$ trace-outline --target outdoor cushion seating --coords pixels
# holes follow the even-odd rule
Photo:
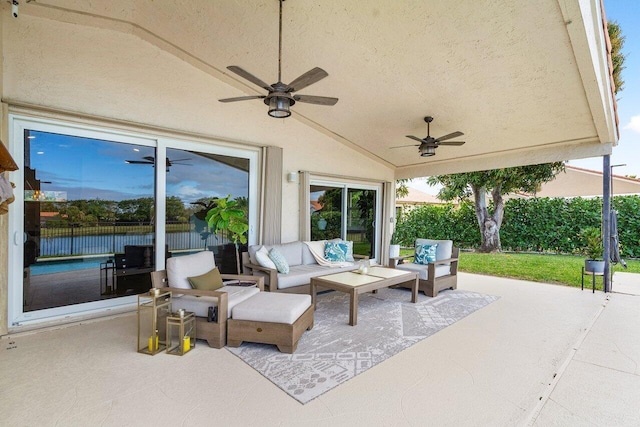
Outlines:
[[[261,292],[237,304],[233,310],[233,316],[228,322],[228,338],[227,345],[231,347],[238,347],[245,341],[276,345],[281,352],[292,353],[296,350],[298,341],[305,330],[312,329],[314,320],[314,311],[310,295],[303,295],[279,293]]]
[[[233,275],[221,274],[224,286],[214,291],[191,289],[188,278],[202,275],[215,268],[215,261],[212,251],[203,251],[193,254],[173,257],[166,260],[167,270],[151,272],[152,284],[154,288],[168,288],[172,293],[172,310],[184,309],[196,314],[196,338],[205,339],[211,347],[221,348],[226,344],[227,328],[227,320],[231,315],[235,306],[264,289],[264,278],[257,276]],[[217,322],[208,322],[207,316],[209,307],[218,307],[218,317]],[[245,282],[253,282],[254,286],[238,286],[240,281]]]
[[[354,263],[355,259],[366,259],[366,256],[353,255],[352,250],[347,256],[347,262],[339,263],[333,263],[329,265],[320,265],[306,243],[301,241],[296,241],[277,245],[250,245],[247,252],[242,253],[244,270],[245,274],[251,274],[265,277],[265,285],[270,292],[309,293],[310,289],[309,283],[312,277],[357,269],[359,267]],[[289,268],[289,273],[281,273],[276,269],[261,265],[257,259],[261,256],[255,254],[260,251],[264,253],[274,248],[285,258]],[[352,242],[348,242],[346,246],[353,248]],[[332,239],[333,243],[341,239]],[[310,242],[317,244],[322,242]]]
[[[459,248],[453,246],[453,242],[449,240],[416,239],[416,249],[420,246],[430,246],[437,245],[435,253],[435,260],[431,261],[426,261],[426,264],[417,264],[414,255],[395,258],[401,262],[395,267],[398,269],[415,272],[419,274],[419,290],[423,291],[427,296],[433,297],[437,296],[438,292],[444,289],[457,289],[457,277]],[[403,263],[403,259],[414,257],[414,262],[408,263]]]

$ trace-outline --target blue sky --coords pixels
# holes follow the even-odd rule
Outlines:
[[[154,167],[150,164],[128,164],[125,160],[145,161],[144,157],[155,155],[155,148],[41,132],[30,132],[35,138],[31,140],[31,156],[29,164],[25,164],[36,170],[36,178],[41,180],[41,189],[47,192],[62,192],[68,200],[87,199],[120,200],[154,196]],[[167,196],[179,196],[185,204],[205,197],[248,196],[248,173],[244,172],[193,152],[167,148],[168,159],[184,159],[172,165],[167,176]]]
[[[627,165],[614,168],[613,173],[619,175],[634,175],[640,178],[640,0],[604,0],[605,8],[608,21],[616,21],[620,26],[623,34],[626,38],[623,50],[626,56],[625,68],[622,72],[624,82],[624,89],[618,93],[618,110],[620,133],[619,145],[614,148],[611,158],[611,164],[625,164]],[[602,171],[602,157],[572,161],[568,164],[595,170]]]

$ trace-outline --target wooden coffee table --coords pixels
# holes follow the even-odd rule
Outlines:
[[[367,275],[360,274],[355,271],[342,272],[311,278],[310,285],[310,291],[312,299],[312,303],[315,307],[317,288],[318,286],[350,294],[350,309],[349,324],[354,327],[357,323],[357,317],[358,295],[365,292],[369,292],[399,284],[401,283],[412,282],[412,291],[411,302],[416,304],[418,293],[418,274],[414,272],[404,271],[389,268],[377,267],[370,267]]]

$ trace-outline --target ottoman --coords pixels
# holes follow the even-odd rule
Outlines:
[[[292,353],[296,350],[298,341],[304,331],[312,329],[314,320],[314,309],[311,303],[311,295],[260,292],[233,307],[232,316],[228,321],[227,345],[231,347],[238,347],[244,341],[268,344],[275,344],[282,353]]]

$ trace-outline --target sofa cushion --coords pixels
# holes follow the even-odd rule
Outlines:
[[[252,264],[259,265],[259,264],[256,258],[256,252],[262,249],[264,245],[250,245],[248,248],[249,257]]]
[[[219,271],[217,267],[204,274],[193,277],[187,277],[190,284],[194,289],[203,290],[216,290],[223,287],[223,283],[222,278]]]
[[[313,265],[303,265],[290,267],[290,271],[288,275],[278,274],[278,289],[284,289],[297,286],[308,285],[312,277],[315,277],[345,271],[355,270],[359,267],[355,265],[340,267],[324,267],[317,264]]]
[[[269,250],[269,257],[273,262],[275,266],[279,273],[285,274],[289,274],[289,266],[285,258],[276,247]]]
[[[355,262],[355,260],[353,254],[353,241],[349,241],[340,239],[340,238],[329,240],[332,242],[341,242],[347,245],[347,249],[346,260],[348,262]]]
[[[311,305],[311,295],[262,292],[238,304],[234,308],[232,316],[234,320],[242,320],[275,323],[293,324]]]
[[[303,242],[302,249],[302,265],[310,265],[317,264],[317,262],[310,249],[308,245],[309,244],[321,244],[323,249],[326,242],[326,241],[322,240],[324,241],[310,242]]]
[[[187,311],[194,312],[197,317],[207,317],[208,313],[208,307],[213,306],[217,306],[217,298],[204,296],[200,297],[189,295],[184,295],[177,297],[175,295],[172,299],[172,310],[184,309]],[[228,293],[228,317],[232,317],[232,311],[235,306],[241,302],[260,292],[257,287],[231,286],[223,286],[218,291]]]
[[[431,262],[436,262],[436,253],[438,244],[429,245],[425,244],[416,244],[414,262],[417,264],[425,265]]]
[[[347,243],[339,242],[332,242],[330,241],[325,244],[325,249],[324,251],[325,257],[328,261],[337,262],[345,262],[348,249]]]
[[[399,269],[418,273],[419,279],[424,280],[428,280],[428,266],[414,263],[404,263],[396,266],[396,269]],[[444,265],[437,265],[435,268],[435,274],[436,278],[444,276],[449,275],[451,271],[450,265],[446,264]]]
[[[429,245],[438,244],[438,247],[436,251],[436,261],[451,258],[452,251],[453,245],[453,240],[443,240],[421,239],[416,239],[416,246],[420,244],[423,245]]]
[[[269,257],[269,253],[267,249],[263,246],[261,249],[256,252],[255,253],[255,257],[258,264],[263,267],[273,269],[277,269],[276,265],[274,263]]]
[[[283,255],[287,262],[288,266],[298,265],[302,265],[302,246],[305,244],[301,241],[296,241],[292,242],[270,246],[273,248],[277,248],[279,252]],[[267,247],[269,250],[270,248],[268,245]]]
[[[180,256],[174,256],[167,259],[166,264],[167,275],[169,286],[173,288],[188,289],[193,289],[187,278],[192,277],[199,276],[206,273],[215,268],[215,262],[213,252],[209,251],[203,251],[197,253]]]

